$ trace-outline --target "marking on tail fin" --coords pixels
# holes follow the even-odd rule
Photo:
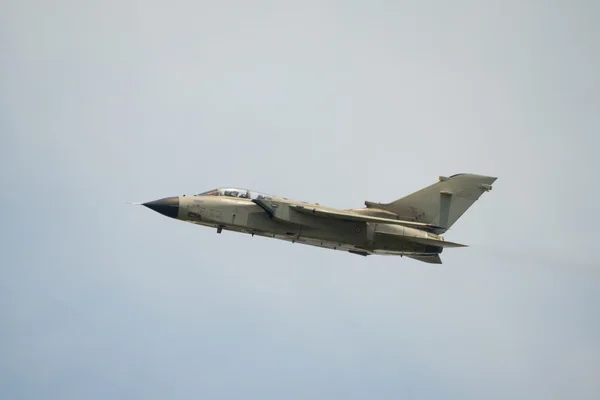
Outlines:
[[[452,192],[442,191],[440,194],[440,204],[439,221],[438,225],[448,228],[448,224],[450,208]]]

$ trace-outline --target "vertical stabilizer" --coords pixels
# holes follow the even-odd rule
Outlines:
[[[472,174],[458,174],[448,177],[440,177],[438,182],[400,199],[388,204],[366,202],[367,207],[381,209],[395,213],[399,218],[436,225],[446,229],[450,228],[483,193],[492,189],[492,185],[498,178]]]

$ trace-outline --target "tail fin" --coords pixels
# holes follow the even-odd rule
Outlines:
[[[365,202],[367,207],[381,209],[395,213],[402,219],[432,224],[449,229],[483,193],[492,189],[492,185],[497,178],[472,174],[458,174],[448,177],[440,177],[438,182],[400,199],[388,204]]]

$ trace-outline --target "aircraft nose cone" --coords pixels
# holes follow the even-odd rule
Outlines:
[[[179,209],[179,197],[170,197],[145,203],[143,205],[159,213],[172,218],[177,218]]]

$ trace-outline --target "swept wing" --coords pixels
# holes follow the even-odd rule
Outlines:
[[[346,211],[317,208],[312,206],[290,205],[293,210],[303,213],[316,216],[330,218],[353,221],[383,223],[388,224],[399,225],[424,230],[434,232],[445,229],[435,225],[410,221],[398,220],[362,215]]]

